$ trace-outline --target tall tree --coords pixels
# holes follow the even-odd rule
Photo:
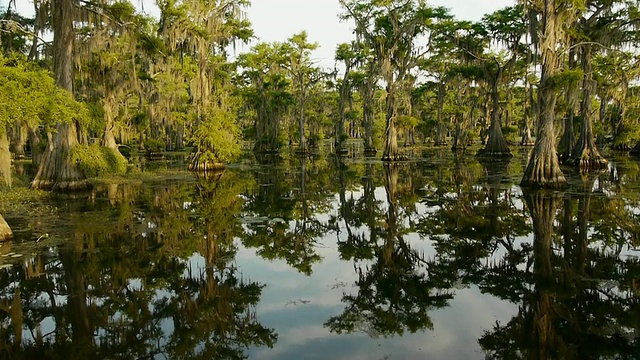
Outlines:
[[[521,186],[552,188],[562,187],[566,184],[566,180],[560,168],[556,151],[556,135],[554,126],[556,101],[557,97],[553,79],[559,72],[559,59],[557,51],[557,44],[562,35],[563,24],[567,24],[571,17],[567,15],[566,7],[571,5],[564,2],[557,4],[555,0],[536,0],[535,2],[527,3],[527,7],[537,12],[541,17],[541,26],[535,38],[539,39],[538,47],[542,56],[542,69],[538,92],[538,103],[539,115],[537,134],[533,152],[522,178]]]
[[[445,8],[429,8],[423,0],[395,0],[375,2],[360,0],[339,0],[345,11],[342,18],[354,20],[356,27],[355,32],[358,37],[366,41],[374,51],[377,65],[381,71],[382,78],[386,84],[386,111],[385,144],[382,161],[393,161],[405,159],[398,149],[396,123],[398,115],[398,102],[401,96],[401,92],[412,70],[416,65],[416,59],[421,56],[418,52],[417,39],[427,31],[430,23],[439,19],[451,17]]]
[[[201,172],[218,169],[238,152],[237,137],[238,133],[235,123],[235,103],[230,91],[231,74],[234,70],[227,60],[226,47],[236,42],[248,40],[252,35],[248,22],[243,19],[244,9],[249,3],[245,0],[218,1],[183,0],[178,2],[170,1],[160,1],[162,16],[160,28],[171,55],[182,60],[186,58],[192,60],[193,65],[190,72],[186,74],[189,87],[189,93],[193,109],[191,113],[195,115],[194,140],[196,148],[190,159],[189,169]]]
[[[499,87],[500,83],[504,81],[504,77],[509,76],[516,64],[518,57],[524,53],[524,46],[521,41],[525,34],[527,29],[525,18],[522,6],[504,8],[484,17],[483,24],[489,35],[500,45],[505,46],[510,54],[504,56],[496,55],[485,55],[483,66],[486,80],[489,86],[492,101],[491,122],[487,144],[480,154],[493,157],[498,156],[512,156],[502,130],[502,125],[499,114],[500,110],[499,102],[500,98]]]
[[[76,164],[71,161],[71,149],[78,144],[77,130],[79,125],[77,120],[62,122],[56,125],[55,132],[47,131],[48,142],[35,177],[31,184],[33,189],[72,190],[86,189],[89,185],[85,180],[85,176]],[[74,20],[78,4],[73,0],[58,0],[51,2],[51,15],[53,26],[53,71],[55,80],[58,87],[73,94],[74,72],[73,62],[75,37]]]
[[[579,43],[580,57],[583,74],[582,101],[580,108],[582,123],[579,139],[574,148],[568,163],[578,166],[584,171],[601,169],[607,166],[608,161],[602,157],[596,146],[593,130],[593,114],[592,105],[597,85],[593,75],[593,57],[602,47],[619,46],[629,42],[636,32],[635,26],[640,20],[637,1],[590,0],[587,1],[575,28]]]
[[[293,100],[290,87],[290,80],[287,76],[285,68],[285,58],[282,43],[259,43],[252,48],[250,52],[242,54],[238,57],[238,64],[241,69],[241,86],[240,91],[247,104],[254,112],[253,125],[255,136],[254,151],[261,153],[277,151],[281,145],[280,136],[282,119]]]
[[[289,38],[286,44],[286,50],[290,61],[286,65],[292,79],[292,84],[295,90],[296,108],[298,121],[299,137],[299,152],[305,153],[307,149],[307,144],[305,138],[305,111],[309,93],[312,87],[328,76],[328,74],[322,72],[318,67],[313,64],[311,57],[311,52],[319,47],[317,43],[309,43],[306,30]]]
[[[352,95],[353,82],[352,77],[352,70],[359,61],[359,55],[356,48],[357,44],[354,42],[350,44],[346,43],[339,44],[336,50],[335,59],[344,63],[344,74],[339,85],[339,118],[336,124],[334,139],[335,150],[338,154],[347,152],[344,143],[347,136],[345,133],[345,127],[347,104],[350,102]]]
[[[378,88],[379,70],[376,65],[375,56],[369,47],[364,42],[358,42],[362,56],[362,61],[358,70],[352,74],[353,81],[359,92],[362,99],[362,123],[364,130],[364,149],[365,155],[375,155],[377,152],[374,141],[374,99],[375,93]]]

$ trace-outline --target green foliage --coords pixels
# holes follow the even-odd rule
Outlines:
[[[551,87],[558,90],[566,87],[572,84],[576,84],[580,82],[584,75],[583,71],[579,69],[575,69],[571,70],[570,69],[566,69],[556,75],[549,78],[548,83]]]
[[[158,153],[163,151],[165,147],[165,144],[161,141],[157,139],[149,138],[144,141],[144,148],[148,151],[146,152],[154,153]]]
[[[398,116],[396,124],[399,128],[406,129],[410,129],[416,127],[420,125],[421,121],[420,119],[412,116],[402,115],[403,116]]]
[[[201,154],[200,158],[200,162],[210,161],[214,163],[220,163],[232,161],[240,155],[241,149],[238,139],[240,134],[240,130],[235,122],[235,117],[230,112],[219,109],[214,109],[207,114],[205,118],[194,132],[194,142],[196,143],[197,149]]]
[[[87,177],[93,177],[104,176],[110,174],[122,174],[126,172],[127,168],[127,160],[118,152],[109,148],[96,145],[76,145],[71,151],[71,160],[76,163]]]
[[[85,105],[76,101],[70,93],[58,88],[49,72],[28,63],[23,59],[19,57],[7,59],[0,56],[0,104],[0,128],[20,122],[33,127],[40,125],[46,125],[50,126],[60,122],[69,122],[76,120],[84,124],[88,123],[89,111]]]
[[[504,126],[502,127],[502,131],[504,136],[507,141],[511,142],[515,141],[515,139],[519,131],[518,127],[514,125],[510,125],[508,126]]]
[[[614,146],[617,148],[628,148],[633,145],[633,141],[637,141],[640,137],[640,125],[636,123],[628,123],[623,125],[619,130],[614,139]]]

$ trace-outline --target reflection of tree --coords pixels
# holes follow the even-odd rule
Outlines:
[[[299,184],[294,184],[291,173],[282,174],[282,168],[274,167],[261,169],[262,173],[258,175],[259,191],[254,194],[247,194],[248,199],[245,209],[247,217],[266,220],[262,221],[248,221],[243,239],[244,246],[258,248],[257,254],[269,260],[284,259],[289,265],[302,273],[311,275],[313,265],[322,259],[317,253],[318,240],[329,230],[328,225],[317,216],[329,210],[328,186],[330,182],[326,160],[309,160],[304,156],[300,161]]]
[[[598,224],[591,201],[594,178],[587,178],[576,194],[566,194],[560,218],[556,219],[556,208],[560,203],[558,193],[530,192],[523,194],[533,222],[533,247],[523,247],[521,257],[506,256],[501,263],[488,271],[503,273],[503,278],[493,277],[484,281],[496,283],[488,290],[498,296],[505,297],[502,293],[492,291],[502,285],[520,283],[509,287],[517,292],[505,298],[521,303],[519,312],[506,324],[497,324],[492,330],[485,333],[479,342],[490,358],[537,358],[541,359],[560,358],[633,358],[637,353],[639,324],[636,316],[640,310],[636,290],[632,287],[633,281],[629,274],[638,274],[640,267],[637,259],[620,257],[615,248],[592,238],[594,224]],[[554,250],[554,221],[561,221],[561,251]],[[575,231],[573,202],[577,197],[577,231]],[[506,273],[501,270],[506,266],[520,270]],[[604,197],[599,197],[603,201],[609,201]]]
[[[361,178],[363,195],[357,198],[352,195],[347,199],[347,176],[352,175],[344,164],[338,163],[339,195],[340,202],[338,216],[331,219],[337,231],[337,240],[338,250],[342,259],[347,260],[370,260],[374,258],[373,246],[382,232],[381,219],[384,213],[380,206],[382,202],[375,199],[375,174],[373,164],[369,163],[365,164],[364,176]],[[340,221],[344,222],[346,237],[341,236]]]
[[[372,265],[356,264],[358,276],[356,283],[358,290],[357,294],[344,294],[342,300],[346,305],[344,312],[329,319],[325,324],[332,332],[347,333],[357,331],[364,331],[373,336],[382,335],[401,334],[405,331],[415,332],[426,328],[431,329],[433,325],[428,314],[430,309],[446,306],[452,295],[440,290],[440,284],[430,276],[427,263],[419,252],[411,248],[404,239],[401,219],[399,219],[398,200],[398,167],[389,163],[385,168],[385,188],[387,196],[387,214],[382,243],[374,242],[368,243],[374,256]]]
[[[441,177],[435,189],[439,191],[436,195],[430,191],[426,192],[423,202],[430,207],[417,222],[416,228],[421,235],[432,240],[437,253],[437,261],[434,265],[434,271],[449,279],[449,283],[479,284],[483,287],[482,278],[493,274],[485,274],[485,263],[500,247],[512,250],[515,238],[527,233],[526,217],[516,206],[513,197],[511,184],[505,181],[507,175],[508,161],[495,161],[481,164],[485,177],[471,164],[467,164],[463,158],[455,158],[451,177]],[[517,252],[509,251],[512,256],[519,256]]]
[[[277,336],[258,322],[254,308],[260,298],[263,285],[243,279],[239,269],[233,263],[236,251],[233,239],[242,232],[238,217],[234,215],[242,208],[243,198],[238,195],[250,185],[245,178],[227,171],[222,177],[198,183],[195,195],[192,182],[164,183],[141,187],[136,191],[120,191],[118,186],[109,188],[106,197],[96,192],[82,208],[87,214],[73,215],[65,227],[72,235],[72,242],[57,253],[37,255],[44,261],[44,272],[38,276],[29,276],[29,268],[16,267],[0,271],[0,349],[14,358],[66,358],[77,359],[100,358],[245,358],[244,350],[250,346],[272,346]],[[204,266],[197,266],[197,257],[190,256],[196,250],[204,259]],[[47,322],[53,322],[52,333],[42,333]]]

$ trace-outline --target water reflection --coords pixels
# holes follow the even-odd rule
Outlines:
[[[0,206],[16,237],[0,249],[0,357],[18,358],[296,358],[303,354],[312,358],[475,358],[480,355],[489,358],[632,358],[640,352],[640,313],[637,281],[640,269],[636,250],[640,244],[638,164],[625,158],[613,159],[610,171],[586,177],[571,175],[571,188],[562,193],[522,192],[517,185],[525,161],[479,163],[474,157],[434,151],[424,153],[422,161],[387,166],[372,159],[285,156],[268,165],[248,165],[197,180],[186,173],[159,180],[97,186],[90,194],[41,200],[24,207]]]
[[[494,279],[516,284],[509,287],[508,297],[519,304],[519,311],[509,322],[497,324],[480,338],[479,342],[490,358],[502,359],[523,357],[540,359],[557,358],[636,358],[640,352],[638,295],[635,275],[640,268],[637,257],[624,253],[624,249],[634,245],[630,239],[613,235],[627,232],[623,218],[606,210],[615,207],[616,200],[602,195],[602,175],[583,178],[577,189],[563,194],[542,192],[525,192],[523,196],[533,222],[533,245],[522,248],[517,256],[506,256],[491,269]],[[499,297],[503,294],[492,292]],[[593,196],[594,189],[599,193]]]
[[[4,354],[16,358],[152,358],[160,356],[174,359],[211,358],[242,358],[248,346],[273,346],[276,340],[275,332],[259,323],[255,311],[264,285],[245,278],[234,263],[236,248],[232,239],[242,231],[235,213],[241,210],[242,200],[236,195],[247,185],[238,177],[222,175],[215,179],[197,182],[161,183],[135,188],[113,185],[97,190],[82,201],[82,213],[75,213],[57,232],[70,234],[68,244],[59,246],[57,252],[34,255],[43,270],[34,276],[27,268],[16,266],[1,273],[0,284],[3,290],[0,294],[4,307],[1,333]]]
[[[433,324],[428,314],[430,309],[444,307],[452,296],[446,291],[439,290],[443,287],[438,278],[430,273],[429,264],[422,253],[411,248],[402,235],[406,232],[402,217],[404,213],[399,204],[399,172],[398,165],[388,163],[384,168],[385,187],[387,208],[380,243],[373,237],[365,241],[358,242],[359,246],[367,248],[367,251],[351,251],[341,252],[341,258],[353,258],[352,254],[365,253],[372,263],[366,265],[356,261],[355,268],[358,277],[355,286],[358,290],[356,294],[343,294],[342,301],[347,306],[342,314],[330,318],[325,325],[332,331],[339,333],[348,333],[361,330],[372,336],[386,336],[394,334],[401,335],[406,331],[413,333],[425,329],[433,329]],[[376,203],[373,199],[363,201],[369,204]],[[377,213],[374,209],[369,216],[375,217]],[[365,195],[373,196],[369,190]],[[352,249],[343,247],[343,251]]]

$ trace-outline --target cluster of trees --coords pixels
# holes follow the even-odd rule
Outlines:
[[[107,172],[123,170],[126,161],[120,153],[120,146],[138,146],[152,151],[181,149],[186,138],[191,141],[195,150],[190,159],[190,168],[200,170],[213,170],[241,151],[237,139],[239,132],[236,119],[240,105],[231,81],[236,65],[227,59],[227,48],[237,41],[247,40],[252,34],[249,22],[244,19],[243,10],[248,4],[245,0],[204,2],[198,1],[157,1],[161,14],[160,19],[153,19],[138,13],[130,1],[109,1],[87,2],[72,0],[34,1],[35,19],[24,19],[10,7],[2,12],[2,83],[12,85],[3,87],[0,96],[4,104],[15,104],[0,113],[4,145],[10,138],[16,153],[24,152],[27,137],[34,139],[29,146],[39,167],[32,188],[71,190],[87,188],[86,178],[93,168]],[[53,32],[53,42],[44,41],[40,35]]]
[[[447,8],[429,6],[424,0],[341,0],[343,20],[353,23],[355,40],[336,46],[335,61],[343,71],[323,69],[312,61],[311,52],[318,47],[302,31],[283,42],[258,43],[232,62],[228,52],[236,42],[251,40],[253,32],[242,11],[249,1],[158,0],[159,20],[139,14],[129,1],[100,1],[54,0],[34,3],[35,19],[23,18],[10,7],[2,13],[3,80],[17,84],[0,92],[4,103],[39,97],[37,102],[0,112],[4,136],[0,145],[10,142],[13,153],[20,154],[29,138],[30,150],[43,152],[36,158],[40,166],[32,187],[68,189],[84,188],[87,170],[77,164],[92,163],[81,154],[102,154],[103,169],[123,169],[119,146],[129,146],[153,151],[182,149],[191,144],[190,170],[206,171],[216,169],[239,154],[239,139],[252,140],[257,153],[278,152],[287,143],[304,152],[324,138],[333,137],[335,153],[347,153],[346,139],[363,137],[365,153],[374,154],[380,139],[384,144],[382,160],[395,161],[407,158],[397,144],[403,135],[405,145],[415,145],[417,133],[441,147],[451,138],[453,150],[462,149],[478,138],[484,146],[479,154],[493,158],[511,155],[509,142],[536,146],[521,184],[537,187],[556,187],[565,185],[558,159],[587,171],[607,165],[596,146],[597,135],[616,148],[629,150],[640,137],[634,81],[639,75],[638,56],[631,50],[638,40],[635,28],[639,20],[638,1],[621,0],[525,1],[486,15],[478,22],[456,20]],[[41,67],[50,69],[56,84],[66,95],[51,89],[40,95],[32,90],[48,80],[28,81],[29,77],[44,78]],[[88,146],[94,139],[109,151],[73,151],[77,147]],[[39,36],[49,30],[54,34],[51,44]],[[19,95],[29,91],[30,98]]]

